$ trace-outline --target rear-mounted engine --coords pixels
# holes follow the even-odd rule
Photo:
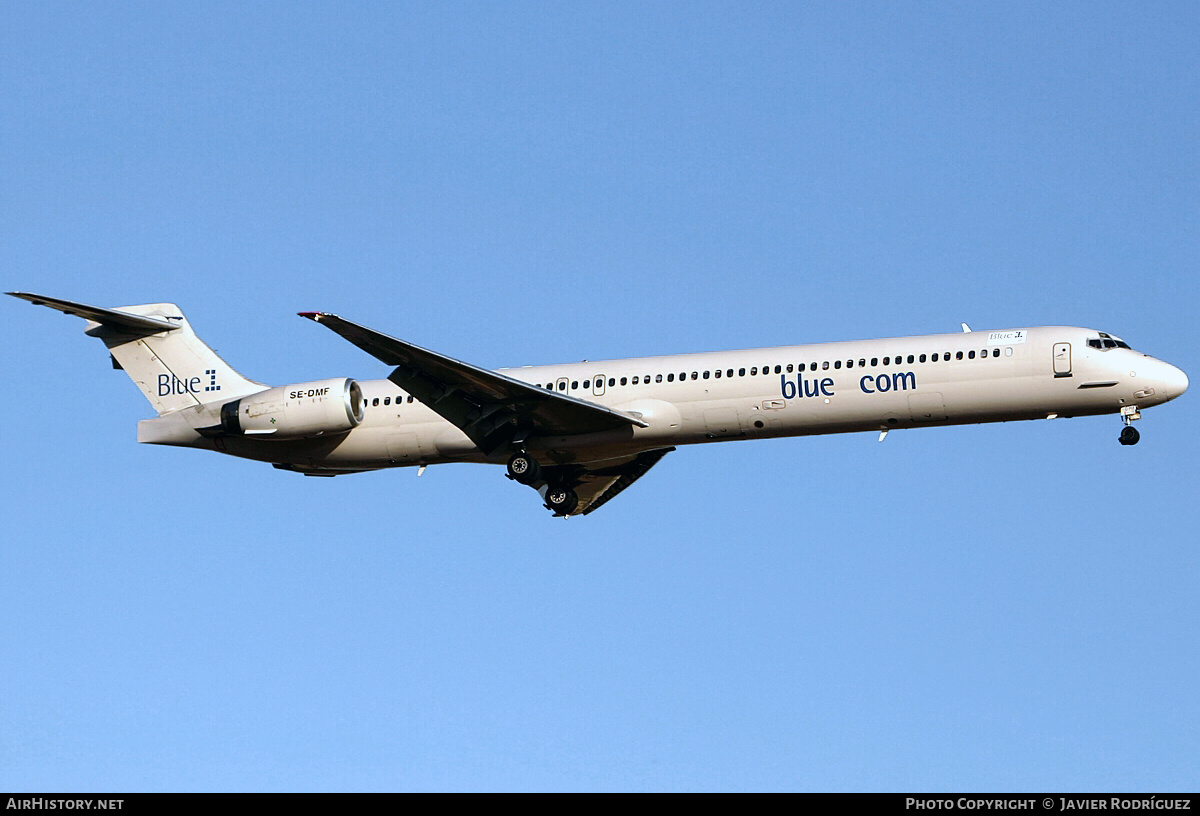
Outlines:
[[[361,387],[353,380],[346,377],[277,387],[224,404],[221,409],[220,427],[225,434],[275,439],[296,439],[343,433],[355,428],[363,419],[363,403]]]

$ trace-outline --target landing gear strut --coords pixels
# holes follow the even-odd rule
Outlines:
[[[1136,428],[1132,427],[1132,421],[1141,418],[1136,406],[1124,406],[1121,411],[1123,421],[1125,425],[1119,436],[1119,442],[1123,445],[1136,445],[1140,439],[1140,434]]]

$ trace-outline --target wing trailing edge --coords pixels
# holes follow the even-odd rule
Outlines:
[[[301,316],[323,325],[394,369],[388,378],[460,429],[487,455],[537,434],[558,436],[604,432],[623,428],[648,427],[648,423],[634,416],[591,402],[542,388],[420,347],[375,331],[332,314],[321,312],[299,312]]]

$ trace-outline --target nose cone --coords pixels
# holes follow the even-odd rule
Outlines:
[[[1187,389],[1189,385],[1189,380],[1185,372],[1178,368],[1169,364],[1164,364],[1166,372],[1163,376],[1163,389],[1166,394],[1168,399],[1173,399],[1183,394]]]

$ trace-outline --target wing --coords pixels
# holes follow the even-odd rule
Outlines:
[[[386,364],[397,367],[388,378],[460,429],[486,454],[534,435],[569,435],[599,432],[634,426],[648,427],[647,423],[634,416],[594,403],[549,390],[436,353],[380,333],[328,313],[302,311],[301,316],[320,323]]]
[[[675,448],[669,447],[642,452],[629,459],[614,463],[610,462],[596,463],[598,467],[580,466],[574,475],[575,491],[579,498],[579,504],[570,515],[586,515],[593,512],[613,498],[647,472],[654,465]]]

